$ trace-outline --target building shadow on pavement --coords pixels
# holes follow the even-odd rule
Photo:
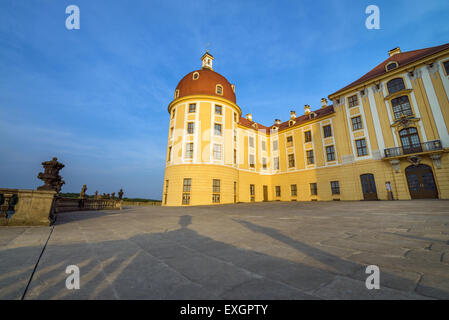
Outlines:
[[[367,290],[364,281],[368,275],[364,274],[366,266],[345,260],[282,234],[278,230],[242,220],[233,220],[249,230],[274,239],[321,263],[332,267],[333,272],[304,263],[300,263],[254,251],[241,248],[206,237],[189,228],[193,223],[191,215],[184,215],[179,218],[179,229],[167,232],[141,234],[118,240],[80,242],[64,245],[48,242],[24,299],[266,299],[421,299],[429,298],[415,292],[387,286],[382,283],[382,279],[394,278],[395,282],[409,285],[408,279],[381,273],[381,290]],[[26,258],[35,248],[27,246],[0,250],[0,299],[21,299],[31,273],[30,266],[24,267],[20,266],[20,257]],[[70,290],[66,289],[66,268],[71,264],[80,268],[80,290]],[[433,298],[449,298],[449,293],[435,288],[431,288]]]

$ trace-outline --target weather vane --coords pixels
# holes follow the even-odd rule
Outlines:
[[[210,44],[210,42],[207,42],[206,47],[206,52],[209,52]]]

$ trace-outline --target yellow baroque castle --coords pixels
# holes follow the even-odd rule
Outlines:
[[[242,202],[282,201],[381,200],[393,199],[398,200],[429,198],[449,199],[449,44],[402,53],[399,47],[389,51],[389,57],[361,78],[329,96],[332,106],[323,98],[319,109],[313,111],[307,104],[303,116],[291,111],[289,121],[275,120],[271,126],[265,126],[253,121],[251,113],[242,118],[241,108],[236,104],[235,86],[213,70],[213,56],[207,52],[202,57],[202,68],[186,75],[176,87],[174,99],[168,106],[170,119],[166,166],[163,190],[163,206],[224,204]]]

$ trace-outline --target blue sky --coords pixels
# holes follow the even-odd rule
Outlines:
[[[210,52],[215,56],[214,69],[236,84],[237,102],[244,113],[252,113],[255,121],[269,126],[275,118],[287,120],[291,109],[302,115],[304,103],[318,109],[321,99],[355,80],[388,57],[387,51],[399,45],[404,52],[449,42],[449,4],[448,0],[404,1],[292,1],[184,1],[22,0],[0,0],[0,187],[35,188],[43,183],[35,177],[41,170],[41,162],[56,156],[67,166],[60,172],[66,182],[62,192],[77,192],[87,183],[89,195],[96,190],[108,193],[124,188],[126,196],[161,199],[169,118],[167,108],[178,82],[185,74],[200,67],[200,58],[210,41]],[[71,4],[78,5],[81,15],[81,29],[68,31],[65,27],[65,8]],[[380,8],[380,30],[365,29],[365,8],[372,3]]]

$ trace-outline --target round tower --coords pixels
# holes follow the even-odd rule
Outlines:
[[[238,174],[236,156],[237,152],[237,125],[241,115],[241,110],[236,103],[235,88],[226,78],[213,70],[213,63],[214,57],[207,51],[201,58],[202,62],[201,69],[191,72],[182,78],[175,89],[173,101],[169,104],[168,109],[170,117],[165,174],[163,192],[163,205],[171,206],[192,205],[203,205],[233,203],[237,201]]]

